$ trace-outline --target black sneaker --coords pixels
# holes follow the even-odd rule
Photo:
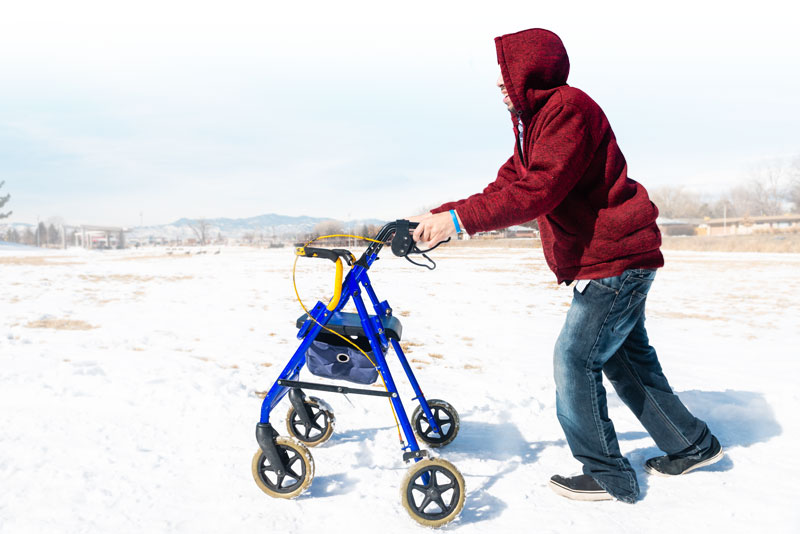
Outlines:
[[[702,467],[716,463],[723,458],[724,454],[723,449],[716,438],[712,435],[712,442],[710,448],[705,452],[700,454],[675,456],[669,455],[652,458],[647,460],[644,467],[646,472],[653,475],[669,477],[681,475]]]
[[[559,475],[555,475],[550,479],[549,484],[550,488],[556,493],[560,495],[574,500],[587,501],[596,501],[613,500],[613,497],[605,490],[589,475],[584,474],[571,477],[563,477]]]

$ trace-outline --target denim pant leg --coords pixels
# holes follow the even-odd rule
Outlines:
[[[621,347],[605,365],[603,371],[623,401],[636,416],[661,450],[669,454],[688,454],[704,452],[711,446],[711,434],[705,422],[692,415],[674,393],[662,371],[655,349],[650,345],[645,327],[644,311]]]
[[[628,461],[621,455],[613,424],[608,416],[606,395],[602,380],[602,370],[607,361],[616,354],[644,311],[644,301],[655,271],[647,270],[627,270],[620,276],[591,281],[583,292],[574,291],[572,304],[556,344],[554,356],[557,414],[573,456],[582,463],[584,473],[590,475],[616,499],[633,503],[638,496],[639,489],[635,474]]]

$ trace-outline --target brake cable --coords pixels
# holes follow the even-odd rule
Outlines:
[[[300,256],[296,255],[292,270],[292,279],[295,293],[297,300],[309,319],[328,332],[340,338],[363,354],[370,363],[377,369],[377,365],[370,356],[350,339],[332,330],[315,319],[305,306],[301,299],[297,288],[296,279],[296,270],[297,262]],[[318,240],[335,238],[336,237],[343,237],[361,239],[368,241],[385,245],[384,242],[367,237],[342,234],[334,234],[314,238],[304,244],[304,248]],[[390,397],[389,399],[390,407],[392,411],[401,444],[403,443],[402,433],[397,415]],[[388,388],[381,372],[379,370],[378,374],[383,384],[384,390],[388,392]],[[341,266],[341,258],[336,260]],[[341,286],[341,280],[339,280],[337,285]]]

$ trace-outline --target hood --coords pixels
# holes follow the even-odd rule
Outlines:
[[[533,115],[551,94],[549,90],[566,84],[570,65],[566,50],[560,38],[553,32],[542,29],[531,29],[501,36],[495,39],[498,61],[509,97],[516,110],[524,117]]]

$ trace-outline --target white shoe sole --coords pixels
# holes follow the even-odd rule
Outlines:
[[[613,500],[613,498],[610,494],[603,490],[595,491],[582,491],[574,490],[550,480],[549,483],[550,488],[557,494],[573,500],[584,501],[602,501]]]
[[[714,464],[722,459],[724,455],[724,449],[721,448],[719,452],[714,456],[696,464],[690,467],[684,471],[675,475],[660,472],[645,463],[644,469],[649,474],[664,477],[671,477],[683,475],[699,468]]]

